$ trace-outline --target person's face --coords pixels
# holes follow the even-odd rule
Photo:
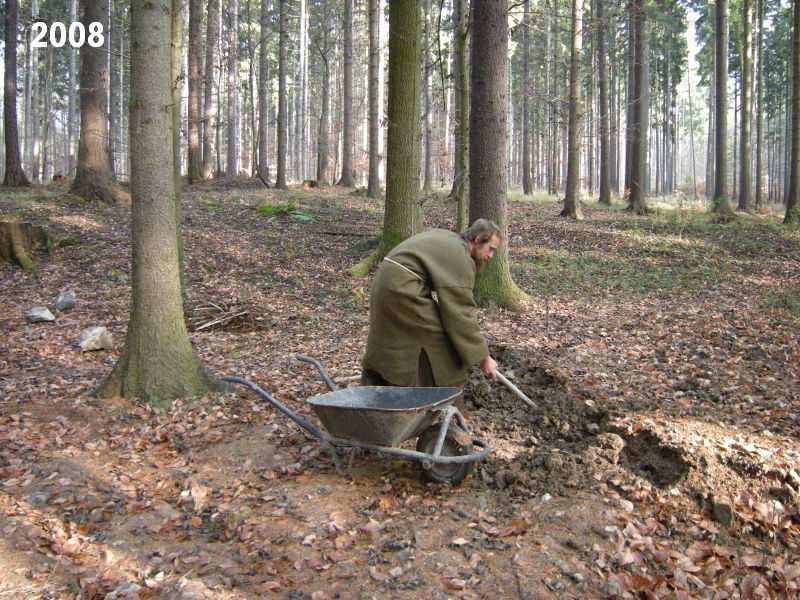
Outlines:
[[[479,272],[483,269],[485,261],[491,259],[495,251],[498,247],[500,243],[500,239],[497,235],[493,235],[488,241],[481,243],[473,243],[471,246],[471,250],[470,254],[476,263]]]

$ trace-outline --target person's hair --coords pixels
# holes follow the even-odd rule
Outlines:
[[[468,229],[461,234],[464,239],[468,241],[474,241],[481,244],[490,240],[492,236],[496,235],[500,239],[504,238],[498,225],[488,219],[480,218],[475,221]]]

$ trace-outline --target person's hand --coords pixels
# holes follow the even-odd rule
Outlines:
[[[497,362],[489,355],[487,355],[480,364],[480,368],[483,373],[488,377],[494,381],[497,381]]]

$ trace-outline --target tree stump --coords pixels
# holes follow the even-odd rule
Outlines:
[[[0,220],[0,258],[6,262],[17,265],[27,271],[36,271],[36,266],[31,257],[31,253],[34,248],[42,248],[49,251],[51,244],[51,238],[42,226],[26,222]]]

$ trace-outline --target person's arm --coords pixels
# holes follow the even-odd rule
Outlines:
[[[490,355],[487,343],[481,333],[477,318],[472,288],[451,286],[449,287],[442,287],[437,290],[439,301],[439,309],[444,330],[466,366],[481,364]],[[496,363],[493,371],[496,371]]]

